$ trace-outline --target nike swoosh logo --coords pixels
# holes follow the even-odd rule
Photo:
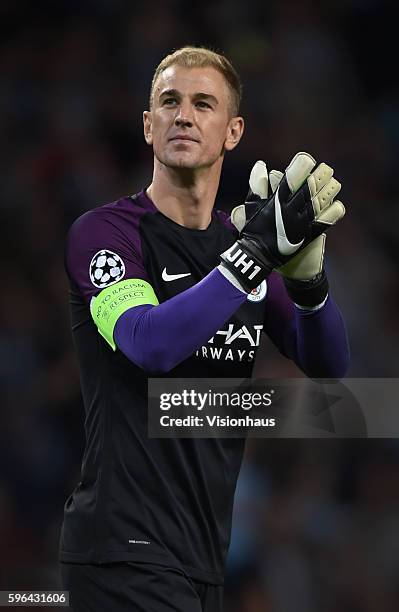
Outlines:
[[[303,239],[298,243],[292,243],[288,240],[282,216],[281,207],[279,199],[279,189],[277,189],[275,196],[275,219],[277,234],[277,245],[279,252],[283,255],[287,256],[291,255],[297,251],[305,240]]]
[[[165,267],[162,272],[162,279],[167,282],[176,280],[191,275],[191,273],[175,274],[168,274]]]

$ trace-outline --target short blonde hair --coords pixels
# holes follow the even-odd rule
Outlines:
[[[238,74],[229,60],[223,55],[204,47],[185,46],[166,56],[156,68],[152,81],[150,93],[150,110],[153,105],[155,85],[161,73],[167,68],[173,65],[177,65],[186,68],[193,68],[212,67],[219,71],[225,79],[229,88],[231,104],[231,112],[232,116],[238,116],[242,93],[242,85]]]

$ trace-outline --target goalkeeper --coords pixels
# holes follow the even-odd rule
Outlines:
[[[257,162],[251,172],[248,202],[234,209],[230,218],[214,208],[225,153],[238,146],[245,124],[239,113],[241,89],[238,75],[226,58],[207,49],[186,47],[164,58],[156,70],[151,87],[150,110],[144,112],[144,137],[155,153],[152,185],[139,193],[89,211],[72,224],[66,247],[66,267],[69,278],[72,327],[79,363],[85,412],[86,443],[80,481],[66,503],[60,546],[63,581],[74,610],[121,610],[222,612],[224,566],[229,542],[234,491],[246,441],[242,439],[149,439],[147,435],[147,378],[152,375],[175,377],[250,377],[263,332],[310,377],[343,377],[348,366],[348,347],[343,319],[330,294],[323,263],[326,231],[338,222],[346,210],[335,198],[341,188],[330,167],[306,153],[297,153],[284,172],[267,172],[264,162]]]

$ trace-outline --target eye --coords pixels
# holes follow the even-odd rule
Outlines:
[[[196,102],[196,106],[200,108],[206,108],[210,109],[212,108],[210,104],[203,100],[199,100]]]
[[[168,106],[172,106],[176,104],[177,104],[177,99],[172,97],[168,97],[170,98],[165,98],[162,103],[163,106],[167,105]]]

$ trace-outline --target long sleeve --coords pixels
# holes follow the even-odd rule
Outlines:
[[[331,296],[319,310],[313,311],[299,309],[292,302],[288,296],[281,278],[276,273],[269,278],[269,292],[265,326],[265,331],[283,354],[293,360],[304,372],[308,377],[339,378],[345,376],[349,363],[349,344],[345,324],[341,313]]]
[[[238,289],[224,277],[219,270],[215,269],[197,284],[157,306],[140,306],[127,310],[117,321],[114,332],[114,339],[120,350],[132,361],[147,371],[158,372],[167,372],[188,357],[217,331],[247,299],[247,295]]]

